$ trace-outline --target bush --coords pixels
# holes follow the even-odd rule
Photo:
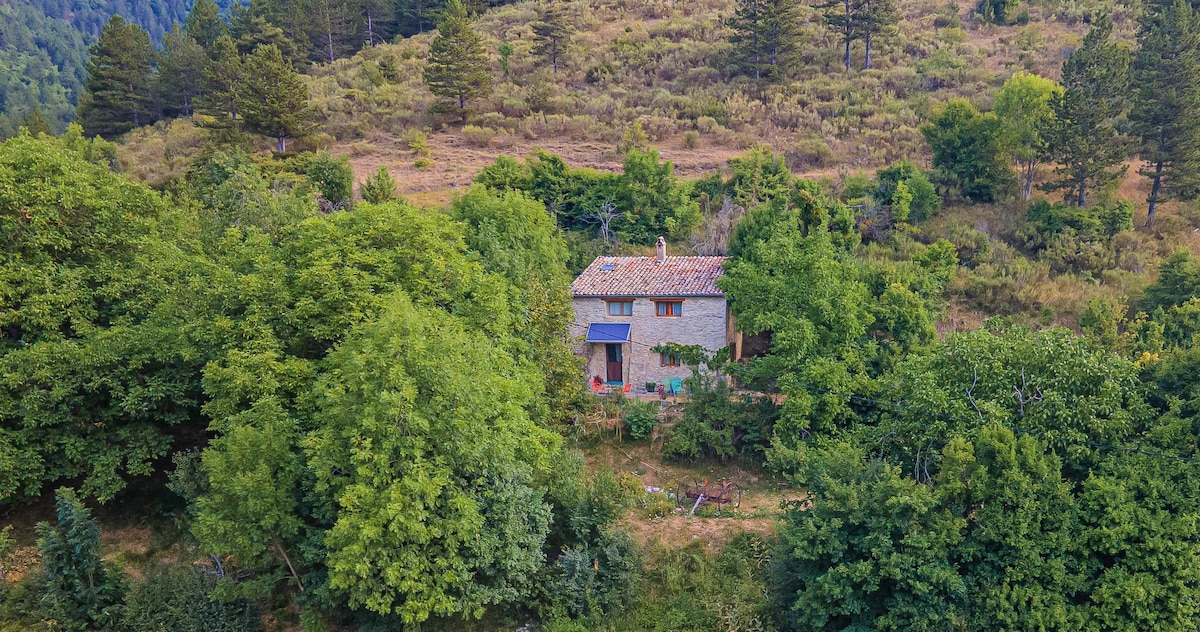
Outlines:
[[[136,584],[129,593],[122,621],[126,632],[159,632],[165,630],[176,632],[254,632],[261,629],[259,614],[253,606],[244,600],[225,602],[215,600],[211,594],[218,582],[217,578],[198,569],[187,567],[161,567],[148,574],[146,581]]]
[[[373,204],[381,204],[397,198],[396,183],[385,166],[380,165],[375,173],[360,185],[359,192],[364,201]]]
[[[636,440],[641,439],[651,434],[658,421],[656,404],[648,402],[629,401],[623,409],[623,420],[631,438]]]
[[[461,133],[464,138],[471,144],[478,147],[487,147],[491,145],[496,136],[496,130],[489,127],[481,127],[473,125],[467,125],[462,128]]]
[[[684,133],[683,138],[683,142],[686,149],[695,149],[697,146],[699,138],[699,132],[695,130],[689,130]]]
[[[333,207],[337,208],[347,205],[351,200],[353,193],[353,172],[348,160],[345,156],[334,158],[325,150],[317,153],[309,163],[305,173],[307,179]]]
[[[412,129],[407,131],[402,135],[401,139],[416,156],[427,157],[431,156],[431,150],[428,144],[428,136],[421,130]]]
[[[689,399],[685,405],[683,418],[673,427],[664,444],[663,454],[670,458],[687,460],[705,456],[723,459],[763,449],[768,443],[779,414],[778,408],[769,397],[739,399],[735,402],[731,387],[723,380],[715,380],[713,384],[706,384],[705,380],[693,378],[688,380]]]

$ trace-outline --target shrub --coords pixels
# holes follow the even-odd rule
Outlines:
[[[673,427],[664,444],[663,453],[670,458],[687,460],[706,456],[724,459],[763,449],[768,442],[779,414],[778,407],[767,397],[734,400],[731,387],[724,380],[716,380],[709,384],[706,380],[692,378],[688,379],[689,399],[685,405],[683,418]]]
[[[434,166],[434,162],[429,158],[422,157],[424,158],[420,158],[413,163],[414,168],[421,170],[426,170],[431,168]]]
[[[686,149],[695,149],[697,146],[699,138],[699,132],[695,130],[689,130],[684,133],[683,138],[683,142]]]
[[[623,420],[631,438],[637,440],[650,435],[658,421],[656,404],[648,402],[629,401],[623,409]]]
[[[489,127],[483,127],[472,125],[467,125],[462,128],[461,133],[464,138],[471,144],[478,147],[487,147],[491,145],[496,136],[496,130]]]
[[[123,629],[129,632],[159,632],[165,630],[176,632],[255,632],[261,629],[259,614],[251,604],[241,599],[225,602],[215,600],[211,594],[217,583],[217,578],[198,569],[186,567],[164,567],[153,570],[143,582],[136,584],[130,592],[122,619]]]
[[[309,163],[305,173],[306,178],[320,193],[327,200],[336,208],[347,205],[351,200],[353,192],[353,172],[346,157],[334,158],[326,150],[317,153]]]
[[[359,188],[360,195],[365,202],[376,204],[381,204],[396,198],[396,182],[392,177],[385,166],[380,165],[375,173],[366,180]]]
[[[421,130],[412,129],[407,131],[402,135],[401,139],[416,156],[428,157],[432,154],[431,149],[428,144],[428,136]]]

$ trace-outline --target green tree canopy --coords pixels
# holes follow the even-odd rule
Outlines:
[[[1052,81],[1031,73],[1017,72],[1005,82],[995,99],[994,111],[1000,122],[1001,144],[1006,154],[1012,157],[1017,164],[1020,179],[1022,198],[1026,200],[1030,198],[1038,166],[1045,156],[1047,148],[1043,134],[1054,122],[1054,112],[1050,104],[1061,96],[1062,88]]]
[[[977,203],[990,202],[996,199],[1013,178],[1011,169],[1003,162],[1001,123],[994,113],[981,113],[965,99],[953,99],[936,111],[929,122],[921,126],[921,131],[933,151],[933,165],[939,180],[967,200]]]

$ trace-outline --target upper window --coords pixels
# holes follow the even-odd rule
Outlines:
[[[628,316],[632,315],[633,307],[633,301],[607,301],[607,309],[608,315],[615,316]]]
[[[682,315],[682,301],[658,301],[656,304],[656,315],[662,317],[677,317]]]
[[[680,366],[681,364],[680,359],[674,353],[664,352],[660,352],[660,358],[661,366]]]

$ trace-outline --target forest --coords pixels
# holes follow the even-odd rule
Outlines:
[[[0,3],[0,461],[0,631],[532,631],[1191,630],[1200,627],[1200,60],[1200,6],[1186,0],[945,2],[933,0],[546,0],[511,2],[336,0]],[[726,256],[718,283],[740,331],[760,344],[750,355],[669,344],[662,348],[691,367],[682,396],[643,398],[591,393],[572,328],[571,280],[598,256],[649,254],[660,235],[673,253]],[[737,503],[690,505],[683,481],[737,483]]]

